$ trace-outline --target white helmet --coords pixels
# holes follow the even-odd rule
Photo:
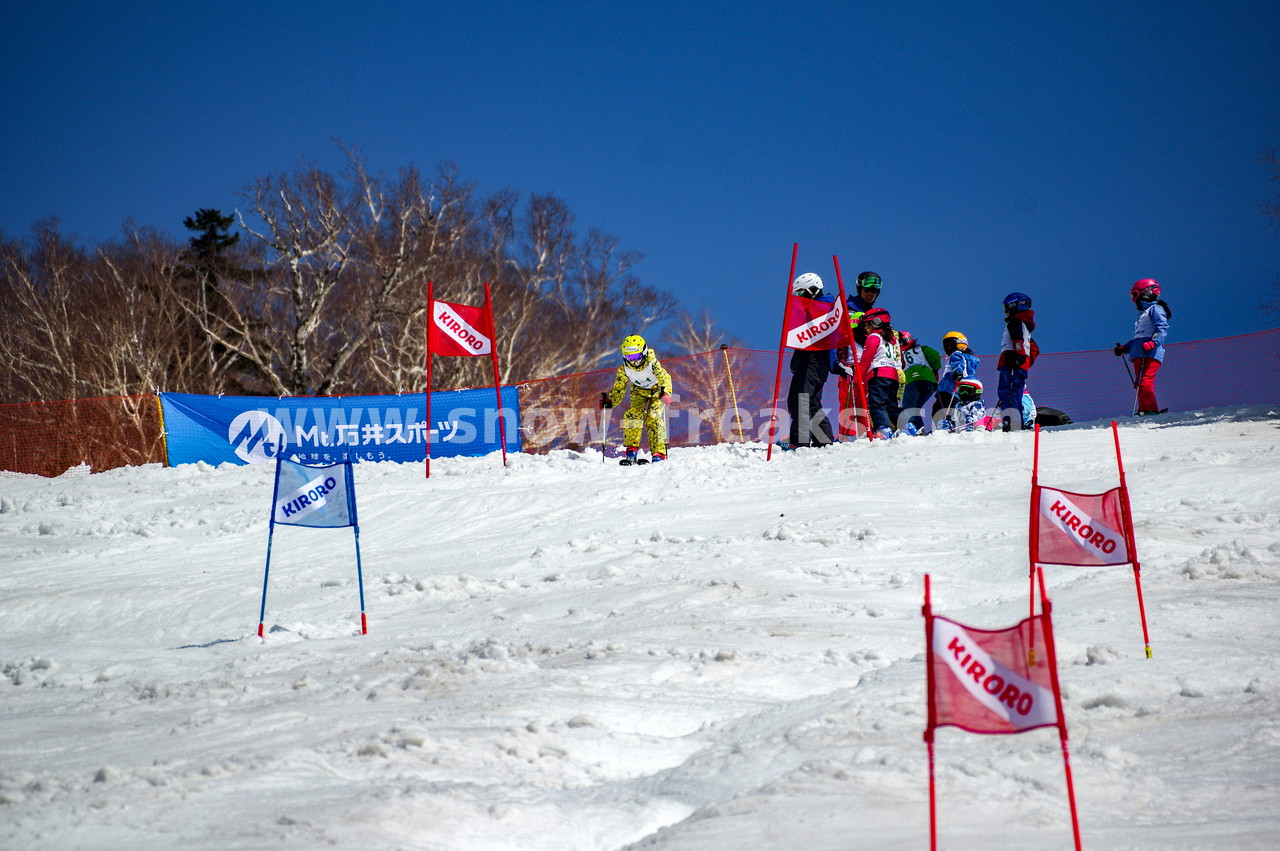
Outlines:
[[[804,273],[795,278],[793,285],[793,293],[798,296],[806,296],[812,298],[816,297],[822,293],[823,289],[823,283],[820,277],[814,273]]]

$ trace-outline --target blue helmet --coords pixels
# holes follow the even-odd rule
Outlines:
[[[1011,313],[1029,309],[1032,303],[1030,296],[1020,292],[1013,292],[1006,296],[1003,302],[1006,313]]]

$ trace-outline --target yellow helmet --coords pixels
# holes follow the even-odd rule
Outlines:
[[[638,335],[630,335],[623,340],[620,349],[625,360],[635,362],[642,359],[647,348],[646,342],[644,338]]]
[[[945,349],[947,339],[954,340],[956,349],[963,351],[967,351],[969,346],[967,338],[961,333],[953,331],[945,334],[943,338],[943,344]]]

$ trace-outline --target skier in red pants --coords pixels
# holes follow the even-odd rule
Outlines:
[[[1154,389],[1156,376],[1162,364],[1165,352],[1164,345],[1172,310],[1160,297],[1161,289],[1159,283],[1152,279],[1143,279],[1135,282],[1130,291],[1131,298],[1139,312],[1132,339],[1127,343],[1116,343],[1114,351],[1117,357],[1129,356],[1134,366],[1137,390],[1137,415],[1142,416],[1163,413],[1167,410],[1159,407]]]

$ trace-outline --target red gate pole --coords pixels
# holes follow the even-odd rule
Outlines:
[[[854,392],[855,418],[854,438],[857,439],[857,425],[863,425],[869,441],[872,441],[872,434],[869,409],[866,398],[866,390],[856,343],[852,338],[853,330],[851,327],[850,332],[850,348],[854,363]],[[842,277],[837,257],[833,256],[833,260],[838,283],[841,300],[847,312],[848,308]],[[866,417],[865,423],[862,418],[865,413]]]
[[[1056,706],[1061,747],[1064,763],[1064,770],[1072,822],[1075,851],[1081,851],[1081,840],[1077,807],[1069,758],[1068,736],[1057,670],[1056,654],[1051,623],[1051,605],[1045,591],[1042,571],[1037,571],[1039,581],[1046,650],[1046,654]]]
[[[1034,612],[1036,593],[1036,565],[1038,558],[1039,498],[1038,469],[1040,426],[1037,422],[1034,429],[1033,454],[1033,467],[1031,481],[1030,514],[1028,538],[1029,548],[1029,617],[1034,617]]]
[[[1038,483],[1038,467],[1040,427],[1037,423],[1034,430],[1033,453],[1033,465],[1028,539],[1029,563],[1029,617],[1034,618],[1037,578],[1039,513],[1040,491]],[[1031,645],[1028,655],[1028,665],[1035,666],[1035,632],[1033,628]],[[1044,578],[1040,575],[1041,583]]]
[[[775,381],[768,438],[768,446],[765,460],[771,460],[772,448],[776,434],[777,416],[777,402],[780,389],[781,372],[783,355],[785,348],[787,325],[787,311],[786,306],[788,302],[784,301],[784,307]],[[794,243],[789,273],[787,281],[787,299],[791,297],[798,250],[798,243]]]
[[[432,375],[431,326],[433,322],[433,282],[428,280],[427,289],[427,302],[425,336],[426,358],[426,364],[425,416],[426,420],[424,433],[425,449],[425,477],[430,478],[431,444],[431,399]]]
[[[491,338],[491,351],[494,377],[499,429],[502,451],[503,467],[507,466],[505,423],[505,417],[502,405],[497,351],[496,326],[493,310],[489,282],[485,281],[484,285],[485,289],[486,308],[489,317]]]
[[[926,573],[924,577],[925,601],[922,610],[925,620],[926,644],[927,712],[927,727],[923,737],[927,745],[929,785],[930,850],[936,851],[937,843],[936,814],[936,792],[934,736],[936,721],[936,708],[934,700],[935,681],[931,657],[932,647],[933,621],[931,607],[930,575]]]
[[[1130,502],[1120,448],[1117,423],[1112,420],[1112,426],[1120,483],[1121,505],[1124,522],[1126,541],[1132,562],[1141,621],[1146,659],[1153,657],[1149,636],[1140,577],[1140,565],[1137,553]]]

